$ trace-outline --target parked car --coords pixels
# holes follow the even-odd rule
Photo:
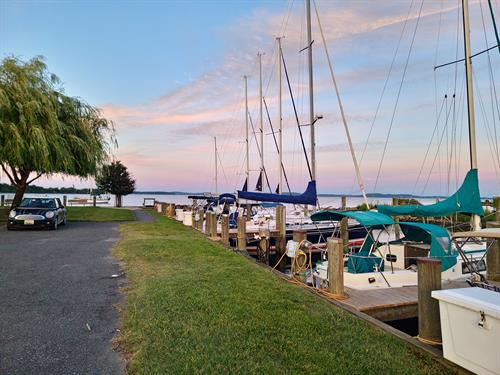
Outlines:
[[[49,228],[54,230],[58,228],[59,225],[65,225],[67,220],[67,214],[66,209],[61,202],[59,198],[24,198],[18,206],[10,211],[7,223],[7,229],[31,228]]]

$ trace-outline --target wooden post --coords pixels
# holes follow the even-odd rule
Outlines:
[[[212,216],[210,226],[211,226],[210,231],[210,236],[214,238],[217,238],[218,233],[217,232],[217,214],[214,212],[212,212],[211,215]]]
[[[281,205],[276,208],[276,228],[277,232],[275,242],[275,262],[278,263],[277,268],[279,271],[284,272],[286,267],[286,259],[283,255],[286,251],[286,207]]]
[[[67,206],[67,197],[65,194],[63,197],[63,206]]]
[[[0,197],[0,206],[2,206],[2,208],[5,204],[5,195],[2,194]]]
[[[96,207],[96,197],[94,194],[93,199],[93,207]],[[117,195],[116,199],[119,199]],[[121,205],[120,203],[119,208]]]
[[[300,243],[302,241],[307,239],[307,231],[302,229],[295,229],[293,232],[293,241]]]
[[[329,289],[330,292],[338,296],[344,296],[344,277],[343,279],[344,263],[343,258],[344,254],[342,244],[342,242],[337,239],[330,238],[327,240],[328,262],[328,267]]]
[[[500,223],[500,196],[496,196],[493,201],[494,203],[494,207],[496,211],[495,214],[495,221]]]
[[[340,224],[340,228],[342,245],[343,253],[345,254],[349,252],[349,242],[348,223],[348,219],[349,218],[345,217],[341,219]]]
[[[168,216],[171,218],[173,218],[175,214],[175,205],[173,204],[169,204],[169,212]]]
[[[492,245],[488,251],[486,256],[487,274],[486,276],[488,280],[493,281],[500,281],[500,240],[496,240],[496,243]],[[494,222],[487,222],[487,228],[500,228],[500,221],[496,221]]]
[[[293,241],[297,242],[299,246],[302,241],[307,240],[307,231],[302,229],[297,229],[293,231]],[[291,271],[293,276],[297,276],[297,273],[294,266],[294,260],[297,261],[297,259],[292,259],[292,266]],[[301,275],[296,278],[300,281],[305,282],[305,275]],[[297,258],[297,254],[296,257],[294,258]]]
[[[242,251],[246,251],[246,240],[247,242],[246,233],[246,217],[243,215],[239,216],[238,215],[237,224],[237,250]]]
[[[198,223],[198,229],[201,233],[203,231],[204,217],[204,213],[205,213],[203,209],[198,209],[199,220]]]
[[[205,234],[210,237],[211,233],[210,234],[211,228],[212,214],[210,211],[206,211],[205,218],[206,216],[205,230]]]
[[[419,334],[418,339],[425,343],[437,345],[442,343],[439,304],[438,300],[431,297],[431,292],[435,290],[441,290],[441,260],[430,258],[417,258],[418,276],[418,316]]]
[[[192,220],[191,226],[196,229],[197,227],[197,223],[195,221],[196,217],[196,213],[194,209],[194,207],[191,212]]]
[[[397,217],[393,219],[396,223],[396,225],[394,226],[395,230],[395,235],[397,240],[398,238],[398,241],[401,237],[399,225],[397,223],[399,220]],[[392,205],[394,206],[398,206],[399,204],[399,198],[394,198],[393,196],[392,201]]]
[[[251,220],[251,204],[248,204],[247,202],[246,207],[246,220],[247,222]]]
[[[347,203],[347,197],[345,196],[341,196],[341,208],[342,210],[346,210],[347,205],[346,201]]]
[[[229,245],[229,216],[228,214],[224,214],[222,215],[221,226],[221,235],[222,243],[227,246]]]

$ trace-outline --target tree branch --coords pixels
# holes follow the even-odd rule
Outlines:
[[[26,184],[28,185],[39,178],[43,175],[43,173],[39,173],[37,176],[28,181],[27,182]]]
[[[8,171],[6,167],[5,167],[3,163],[1,165],[2,169],[6,174],[10,181],[12,185],[16,185],[16,183],[12,176]]]

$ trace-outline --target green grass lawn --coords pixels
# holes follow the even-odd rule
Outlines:
[[[120,221],[131,221],[135,220],[135,217],[133,211],[126,209],[119,209],[107,207],[67,207],[67,213],[69,221],[88,221],[97,222]]]
[[[107,207],[67,207],[68,221],[88,221],[97,222],[120,221],[131,221],[135,220],[134,214],[131,210],[125,209],[118,209]],[[6,221],[10,207],[0,207],[0,222]]]
[[[128,370],[130,374],[203,373],[263,373],[412,374],[445,374],[449,371],[427,355],[418,351],[395,337],[373,327],[364,321],[280,278],[265,269],[217,244],[179,223],[153,213],[158,219],[154,222],[121,225],[122,239],[114,249],[114,254],[123,261],[128,280],[122,315],[123,326],[117,342],[130,360]]]

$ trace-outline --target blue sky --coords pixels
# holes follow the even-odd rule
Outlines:
[[[263,65],[266,96],[275,127],[277,122],[274,36],[284,35],[283,45],[301,121],[305,122],[308,116],[306,83],[305,54],[297,52],[305,45],[304,5],[302,1],[66,1],[4,1],[0,2],[0,56],[15,55],[27,58],[37,55],[45,56],[49,69],[61,78],[69,95],[79,96],[102,109],[105,116],[114,120],[120,147],[114,152],[134,173],[139,189],[213,191],[212,136],[218,136],[221,156],[220,184],[224,190],[233,190],[243,184],[244,144],[243,74],[249,75],[250,114],[258,125],[257,52],[264,51]],[[457,66],[456,91],[454,67],[433,71],[434,62],[447,62],[463,55],[458,3],[454,0],[424,2],[377,188],[381,192],[447,193],[453,190],[468,168],[464,104],[463,64]],[[374,189],[377,172],[421,1],[389,0],[377,2],[358,0],[354,1],[317,1],[357,153],[360,158],[406,16],[410,14],[362,166],[368,192]],[[352,166],[316,23],[313,18],[316,112],[324,115],[318,126],[318,185],[321,192],[357,193]],[[481,190],[486,195],[500,192],[500,169],[497,146],[500,120],[493,94],[494,88],[500,95],[500,53],[494,51],[474,59],[478,98],[476,105]],[[300,191],[306,186],[307,173],[288,96],[284,94],[284,158],[293,190]],[[471,1],[472,50],[478,51],[494,42],[486,1]],[[445,94],[449,95],[446,105],[452,109],[447,123],[443,116],[437,124],[442,143],[434,138],[428,157],[417,180],[436,121],[437,110]],[[277,159],[271,136],[267,135],[265,143],[266,167],[274,185],[277,180]],[[91,182],[56,176],[42,181],[43,185],[67,185],[88,186]],[[252,165],[251,186],[255,183],[258,158],[256,147],[252,143],[250,159]],[[500,5],[497,0],[493,2],[497,18]],[[483,33],[481,6],[486,28]],[[457,95],[454,104],[451,98],[454,91]],[[457,24],[460,38],[457,45]]]

